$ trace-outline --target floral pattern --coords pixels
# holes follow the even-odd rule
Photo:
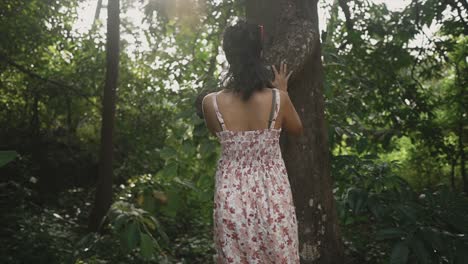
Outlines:
[[[267,129],[244,131],[232,131],[224,129],[216,133],[222,146],[222,153],[218,163],[216,174],[213,218],[214,222],[213,237],[216,251],[215,260],[217,264],[231,263],[260,264],[286,264],[299,263],[297,222],[289,180],[279,146],[279,139],[281,128],[275,130],[274,123]],[[214,110],[219,111],[216,104]],[[223,124],[222,116],[218,115]],[[274,115],[277,116],[278,108]]]

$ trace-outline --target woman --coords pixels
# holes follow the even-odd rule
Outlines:
[[[282,62],[278,71],[274,65],[274,82],[269,79],[269,71],[261,64],[262,46],[262,28],[257,25],[240,22],[226,29],[223,40],[223,48],[230,66],[228,82],[226,88],[216,93],[211,93],[204,97],[202,105],[205,122],[211,133],[217,136],[222,146],[222,154],[218,162],[216,176],[213,219],[214,219],[214,240],[216,251],[216,263],[299,263],[297,223],[290,185],[280,150],[279,141],[280,133],[283,127],[288,134],[301,135],[303,130],[301,121],[287,93],[287,82],[291,73],[287,74],[287,67]]]

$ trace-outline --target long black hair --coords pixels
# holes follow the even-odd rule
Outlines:
[[[263,48],[262,31],[261,26],[243,21],[240,21],[236,24],[226,28],[223,38],[223,48],[229,65],[229,69],[224,81],[226,89],[231,89],[235,92],[242,94],[242,100],[248,100],[255,90],[259,90],[265,87],[272,88],[271,80],[272,78],[271,72],[264,65],[262,61],[261,54]]]

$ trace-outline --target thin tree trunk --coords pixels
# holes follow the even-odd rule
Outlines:
[[[457,160],[456,158],[452,158],[451,161],[451,170],[450,174],[451,184],[452,191],[456,191],[455,186],[455,172],[456,160]]]
[[[95,24],[97,19],[98,20],[100,16],[100,11],[102,7],[102,0],[98,0],[96,7],[95,14],[93,22],[93,27]]]
[[[332,189],[333,185],[330,170],[330,156],[328,142],[328,136],[324,112],[323,83],[323,71],[318,23],[317,0],[312,1],[302,0],[291,1],[285,0],[246,0],[247,21],[264,25],[265,33],[265,56],[268,62],[277,64],[284,59],[295,72],[290,82],[289,94],[303,122],[304,128],[304,137],[296,138],[283,135],[282,149],[291,183],[299,226],[300,249],[301,263],[344,263],[344,253],[340,235],[336,210]]]
[[[458,145],[460,161],[460,174],[462,178],[463,184],[463,189],[466,195],[468,195],[468,178],[466,173],[465,160],[465,156],[463,138],[465,134],[464,133],[465,120],[464,116],[466,112],[465,106],[466,104],[465,98],[466,98],[465,90],[466,86],[466,75],[460,75],[460,71],[459,66],[460,60],[455,62],[456,78],[456,83],[459,88],[459,96],[458,100],[459,106],[459,111],[458,134]]]
[[[113,156],[113,139],[115,112],[116,91],[118,79],[119,57],[119,26],[120,22],[119,15],[119,0],[109,0],[108,7],[107,38],[107,49],[106,60],[107,66],[106,77],[103,100],[102,125],[101,130],[101,141],[100,164],[99,177],[96,190],[94,206],[89,219],[89,229],[92,231],[98,231],[103,220],[112,202],[112,188],[113,172],[112,168]]]
[[[458,140],[458,144],[460,161],[460,174],[462,178],[463,182],[463,187],[464,193],[468,195],[468,178],[466,172],[465,160],[465,156],[463,138],[464,134],[463,133],[463,116],[462,116],[459,122]]]

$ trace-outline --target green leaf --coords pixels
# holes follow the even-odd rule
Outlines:
[[[130,250],[134,249],[137,245],[138,242],[140,238],[140,234],[138,226],[138,223],[134,221],[131,221],[129,225],[128,224],[123,235],[124,236],[127,248]]]
[[[163,177],[172,178],[177,176],[178,166],[178,164],[174,162],[171,162],[163,168],[162,172],[161,172]]]
[[[207,128],[206,128],[204,123],[200,123],[202,124],[196,124],[193,130],[193,135],[197,137],[201,137],[206,135],[207,133]]]
[[[199,190],[192,181],[191,181],[187,179],[181,179],[178,177],[174,177],[173,181],[181,185],[189,188],[195,191],[199,191]]]
[[[396,208],[411,222],[416,222],[417,217],[416,214],[417,213],[414,207],[412,207],[405,205],[400,205]]]
[[[429,245],[434,249],[441,253],[442,254],[446,254],[448,250],[447,246],[450,245],[450,242],[445,240],[444,236],[438,231],[434,229],[426,228],[422,228],[420,234],[422,238],[425,242],[425,244]]]
[[[425,263],[430,263],[430,253],[426,248],[421,240],[414,237],[411,241],[410,247],[411,245],[411,247],[418,259],[418,263],[424,264]]]
[[[154,218],[152,217],[144,217],[143,220],[144,223],[149,229],[154,231],[156,228],[156,223]]]
[[[391,254],[390,260],[390,264],[403,264],[407,263],[409,251],[409,249],[406,241],[399,241],[394,247]]]
[[[171,158],[176,158],[177,156],[177,152],[174,148],[167,146],[164,147],[164,148],[160,150],[160,156],[165,160],[167,160]]]
[[[357,141],[356,148],[357,152],[359,153],[363,153],[366,149],[368,147],[368,143],[366,138],[362,137]]]
[[[212,141],[206,140],[207,141],[202,141],[200,145],[200,153],[205,157],[209,156],[209,155],[217,153],[216,152],[216,145]]]
[[[16,158],[17,154],[17,152],[15,151],[0,151],[0,167],[2,167]]]
[[[468,241],[458,240],[456,240],[454,244],[455,244],[455,264],[464,264],[468,258]]]
[[[116,230],[121,230],[121,229],[129,218],[122,214],[120,214],[114,219],[113,224]]]
[[[406,232],[405,231],[398,228],[387,228],[385,229],[381,229],[376,232],[376,239],[379,240],[392,239],[405,237],[406,236]]]
[[[154,213],[156,210],[156,206],[155,199],[152,194],[151,191],[152,190],[146,190],[143,195],[143,203],[142,208],[146,211],[152,213]]]
[[[367,205],[367,201],[368,193],[364,190],[357,188],[351,188],[348,190],[347,197],[348,195],[347,200],[348,204],[355,214],[356,213],[360,213]]]
[[[155,249],[153,245],[153,241],[151,237],[148,235],[143,233],[142,235],[141,233],[140,246],[141,254],[145,259],[149,259],[152,258],[155,252]]]
[[[173,188],[167,190],[168,201],[167,206],[163,207],[163,209],[169,216],[174,217],[176,216],[177,212],[183,203],[182,198],[181,200],[181,195],[177,189]]]

